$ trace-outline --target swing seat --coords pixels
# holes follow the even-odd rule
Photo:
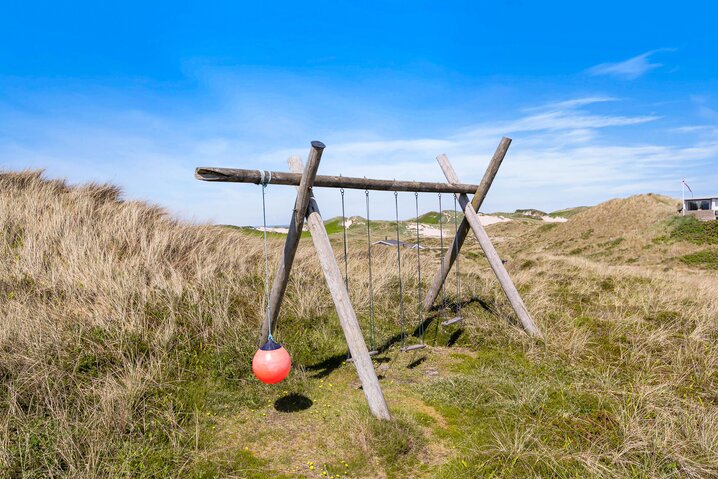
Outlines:
[[[377,350],[376,350],[369,351],[369,357],[377,355],[379,353]],[[348,363],[352,363],[354,362],[354,358],[349,358],[345,361]]]
[[[402,352],[407,352],[422,349],[426,347],[426,345],[424,344],[417,344],[413,345],[407,346],[400,348],[401,353]]]
[[[463,321],[464,318],[460,316],[457,316],[453,318],[448,320],[442,321],[441,324],[443,326],[447,326]]]

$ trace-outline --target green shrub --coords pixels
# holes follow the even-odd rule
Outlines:
[[[611,249],[614,248],[620,244],[626,239],[622,237],[618,237],[618,238],[612,240],[601,244],[601,246],[603,246],[607,248],[607,249]]]
[[[590,238],[593,235],[594,231],[593,229],[589,229],[585,231],[580,235],[581,239],[586,240]]]
[[[703,250],[698,252],[681,256],[680,260],[688,265],[707,269],[718,270],[718,250]]]
[[[549,223],[542,225],[538,228],[537,232],[543,233],[551,230],[557,227],[559,223]]]
[[[690,215],[685,217],[677,217],[671,220],[670,224],[671,228],[670,239],[677,241],[686,241],[697,244],[718,244],[718,221],[701,221]]]

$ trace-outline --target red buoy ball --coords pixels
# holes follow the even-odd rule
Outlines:
[[[256,351],[252,361],[252,369],[255,376],[261,381],[267,384],[274,384],[283,380],[288,374],[291,368],[291,359],[288,352],[279,344],[270,338],[263,346]]]

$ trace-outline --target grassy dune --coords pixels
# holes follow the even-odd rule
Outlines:
[[[416,251],[403,251],[406,309],[401,327],[395,249],[374,247],[375,345],[382,352],[374,361],[396,422],[378,422],[369,415],[352,366],[345,363],[346,352],[331,301],[309,240],[302,241],[280,319],[278,336],[293,356],[294,370],[283,384],[268,387],[253,379],[250,369],[263,305],[262,242],[254,231],[179,223],[154,206],[122,200],[117,189],[107,185],[68,186],[33,172],[0,174],[0,456],[0,477],[192,477],[360,477],[718,477],[718,274],[700,259],[718,248],[712,227],[675,218],[675,200],[647,194],[572,212],[566,224],[518,221],[487,227],[546,340],[532,341],[520,330],[475,241],[467,240],[461,260],[461,297],[457,297],[454,275],[447,287],[447,307],[420,318],[416,309],[418,279]],[[350,235],[349,290],[366,335],[370,339],[366,244],[359,233]],[[420,251],[424,285],[439,264],[436,248]],[[459,300],[466,320],[458,326],[440,328],[437,319],[450,316]],[[398,352],[401,343],[424,340],[430,347],[409,355]],[[329,225],[340,263],[341,223]],[[273,263],[282,247],[282,235],[269,235]],[[375,238],[393,226],[378,223]]]

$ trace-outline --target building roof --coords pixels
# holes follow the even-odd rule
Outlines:
[[[698,197],[685,198],[685,201],[694,201],[709,200],[718,199],[718,195],[716,195],[712,196]]]

